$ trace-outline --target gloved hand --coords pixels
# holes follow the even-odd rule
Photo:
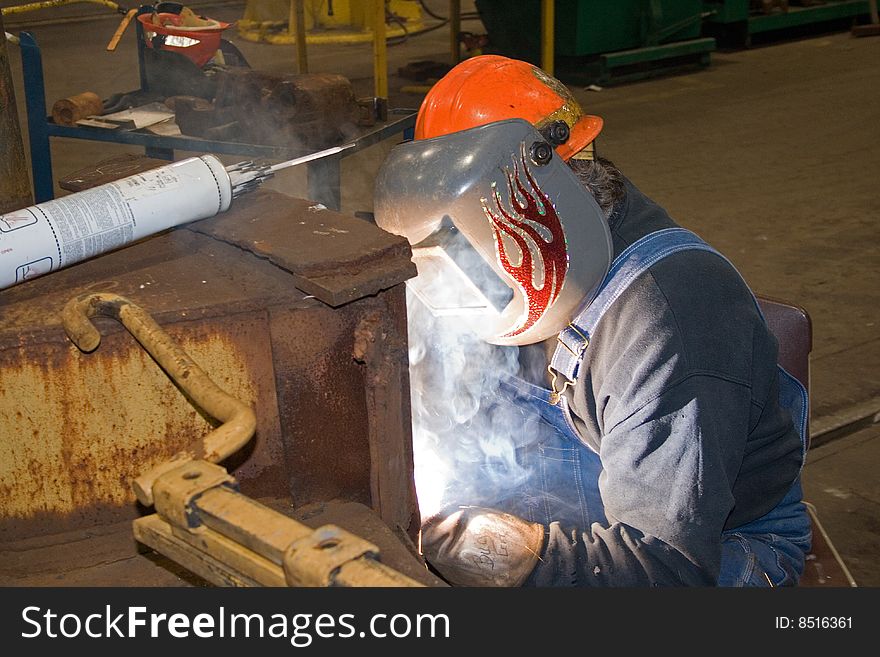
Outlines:
[[[543,546],[545,529],[542,525],[528,522],[515,516],[482,507],[458,507],[428,519],[422,524],[421,535],[422,551],[427,561],[451,584],[461,586],[520,586],[534,569]]]

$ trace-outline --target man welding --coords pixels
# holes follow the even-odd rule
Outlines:
[[[562,83],[528,63],[487,54],[462,61],[433,87],[419,110],[414,139],[393,149],[377,176],[375,212],[379,226],[409,239],[420,274],[411,284],[422,304],[442,313],[481,312],[475,331],[498,349],[518,348],[518,372],[506,378],[495,397],[522,414],[522,429],[509,437],[528,478],[495,506],[471,499],[456,499],[422,524],[422,548],[427,561],[454,586],[782,586],[798,584],[812,536],[799,482],[806,449],[806,393],[801,385],[777,365],[777,346],[748,287],[730,262],[693,233],[682,228],[598,153],[594,144],[604,122],[585,113]]]

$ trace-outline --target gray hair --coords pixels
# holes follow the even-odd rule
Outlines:
[[[617,204],[625,198],[624,178],[618,168],[609,160],[599,157],[593,160],[579,159],[570,159],[568,163],[578,179],[592,194],[607,218],[611,216]]]

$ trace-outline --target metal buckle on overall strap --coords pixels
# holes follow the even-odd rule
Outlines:
[[[551,377],[551,392],[549,398],[549,402],[553,405],[558,404],[563,394],[566,389],[575,385],[577,381],[570,379],[566,376],[561,388],[557,388],[557,381],[559,373],[552,369],[552,362],[548,366],[548,372]],[[582,340],[581,346],[575,351],[561,339],[561,334],[557,336],[557,342],[572,354],[577,360],[581,357],[589,344],[589,338],[576,327],[573,323],[569,323],[568,328],[570,328],[580,336]]]
[[[556,372],[552,369],[552,365],[548,365],[548,371],[551,376],[551,392],[549,398],[549,403],[554,406],[558,404],[564,391],[569,387],[575,385],[575,381],[570,380],[566,377],[561,388],[557,389],[557,380],[558,376]]]

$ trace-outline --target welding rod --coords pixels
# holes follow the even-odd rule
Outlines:
[[[356,143],[352,142],[347,144],[333,147],[273,165],[270,168],[271,171],[275,172],[283,169],[302,164],[338,153],[356,146]]]
[[[231,181],[233,199],[255,189],[267,180],[273,177],[277,171],[295,166],[333,155],[356,146],[355,142],[329,148],[272,165],[258,164],[252,161],[245,161],[224,167]]]

